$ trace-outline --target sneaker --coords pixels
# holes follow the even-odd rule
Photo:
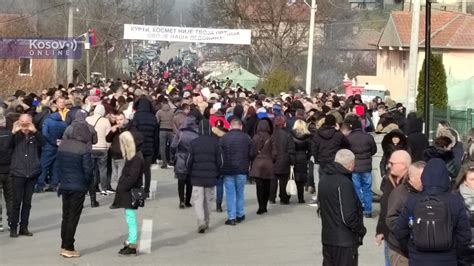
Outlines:
[[[190,203],[185,203],[186,208],[190,208],[194,206]]]
[[[76,258],[80,257],[80,253],[78,251],[72,250],[74,251],[67,250],[63,250],[60,255],[66,258]]]
[[[10,237],[13,238],[18,238],[18,234],[16,229],[11,229],[10,232]]]
[[[185,209],[186,207],[184,203],[182,201],[179,205],[180,210],[181,209]]]
[[[101,193],[99,193],[103,196],[108,196],[108,195],[107,191],[101,191]]]
[[[221,213],[223,212],[223,210],[221,206],[219,205],[217,205],[216,208],[216,212]]]
[[[42,187],[36,187],[34,191],[34,193],[43,193],[44,192],[44,188]]]
[[[305,200],[299,200],[298,202],[299,204],[303,204],[306,203]]]
[[[225,225],[229,225],[233,226],[237,225],[237,224],[235,219],[231,219],[233,220],[227,220],[225,221]]]
[[[163,169],[167,169],[168,168],[166,163],[163,163],[160,168]]]
[[[364,216],[366,218],[372,218],[372,213],[365,213]]]
[[[108,194],[112,194],[116,193],[116,191],[112,189],[109,190],[108,188],[106,192]]]
[[[0,232],[4,232],[4,228],[2,224],[0,224]]]
[[[136,245],[131,245],[131,244],[122,249],[118,252],[118,254],[124,256],[136,256],[137,254]]]
[[[236,218],[236,222],[239,223],[243,222],[245,219],[246,218],[244,214],[243,216],[239,217]]]
[[[276,201],[274,200],[269,200],[269,203],[272,204],[276,204]]]

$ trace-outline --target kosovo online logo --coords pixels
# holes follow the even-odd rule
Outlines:
[[[0,38],[0,59],[17,59],[22,57],[26,57],[38,59],[79,59],[82,57],[83,43],[82,39],[68,38]]]

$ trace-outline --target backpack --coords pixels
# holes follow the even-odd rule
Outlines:
[[[412,227],[413,240],[416,248],[420,251],[442,251],[450,249],[453,244],[453,227],[451,219],[451,215],[449,209],[445,203],[435,196],[431,195],[426,197],[422,197],[418,199],[413,212],[413,217],[410,217],[410,223]]]

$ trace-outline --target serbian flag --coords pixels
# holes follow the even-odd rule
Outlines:
[[[94,28],[90,29],[89,29],[88,33],[89,37],[89,42],[93,48],[94,47],[95,47],[97,42],[96,33],[96,29]]]

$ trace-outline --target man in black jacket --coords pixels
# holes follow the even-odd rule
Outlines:
[[[321,232],[323,248],[323,266],[332,266],[349,265],[353,266],[358,264],[358,247],[362,244],[362,240],[366,233],[366,229],[363,223],[362,206],[355,192],[351,177],[355,162],[355,157],[353,153],[345,148],[336,153],[335,160],[324,169],[323,177],[319,183],[318,190],[319,213],[322,221],[322,232]]]
[[[138,133],[139,131],[143,137],[143,144],[141,150],[143,154],[145,163],[144,173],[145,185],[144,187],[147,199],[149,196],[150,191],[151,175],[151,169],[152,159],[154,152],[158,145],[157,145],[156,141],[158,134],[158,125],[154,113],[153,107],[151,102],[145,97],[141,97],[135,104],[136,110],[132,122],[132,126],[137,129]]]
[[[372,217],[372,177],[371,173],[372,169],[372,157],[377,151],[377,147],[373,137],[367,133],[363,132],[361,123],[358,116],[348,116],[345,121],[350,123],[351,131],[347,138],[350,145],[350,150],[355,154],[355,165],[352,177],[353,183],[359,198],[363,205],[364,211],[364,215],[367,219]]]
[[[201,122],[199,128],[200,137],[192,141],[190,151],[186,163],[189,173],[193,190],[192,194],[193,204],[196,213],[199,233],[205,233],[209,226],[211,205],[214,199],[214,188],[217,183],[219,175],[219,171],[223,164],[223,159],[220,152],[219,139],[211,134],[210,124]]]
[[[340,131],[336,129],[336,118],[332,115],[326,115],[324,125],[320,128],[314,136],[313,141],[312,147],[311,151],[312,151],[315,162],[319,164],[319,172],[321,176],[324,172],[324,169],[327,165],[332,163],[338,150],[350,147],[347,139]]]
[[[33,124],[31,116],[27,114],[22,114],[19,119],[14,123],[12,132],[13,136],[12,143],[13,147],[12,162],[10,168],[10,174],[12,178],[13,195],[14,195],[12,206],[12,216],[10,219],[10,237],[16,238],[18,235],[27,236],[34,236],[29,232],[28,227],[33,192],[38,177],[41,172],[41,168],[39,156],[40,150],[44,143],[44,141],[41,133],[37,131]],[[16,228],[20,225],[19,233]]]
[[[62,243],[61,248],[61,255],[68,258],[76,257],[80,256],[79,252],[74,249],[74,238],[77,226],[82,212],[85,196],[88,191],[93,179],[93,163],[91,155],[91,134],[87,125],[83,124],[77,124],[72,129],[71,138],[62,141],[58,149],[57,163],[60,174],[60,184],[58,194],[62,195],[62,211],[63,209],[61,232]]]
[[[9,173],[10,169],[10,165],[12,157],[12,147],[11,149],[12,136],[11,132],[6,128],[6,120],[4,116],[0,114],[0,232],[4,231],[2,219],[2,205],[1,203],[3,194],[5,202],[8,225],[10,225],[10,221],[11,209],[13,197],[12,182]]]
[[[235,225],[245,220],[244,205],[244,189],[249,171],[250,162],[256,155],[256,151],[252,141],[248,135],[242,131],[242,123],[238,118],[231,121],[231,130],[220,139],[220,145],[224,162],[221,173],[224,177],[224,183],[226,196],[228,219],[225,223],[227,225]]]

